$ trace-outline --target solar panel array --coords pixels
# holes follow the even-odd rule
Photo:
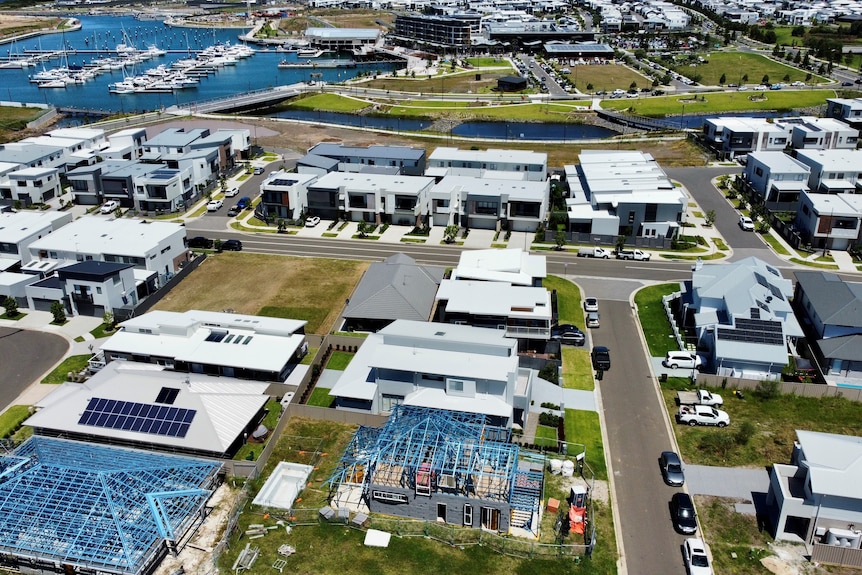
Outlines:
[[[774,345],[782,345],[784,342],[783,330],[781,322],[757,319],[736,318],[735,323],[735,329],[719,327],[717,335],[719,340]]]
[[[196,410],[124,401],[99,398],[91,398],[78,423],[82,425],[152,434],[173,437],[185,437],[196,414]]]

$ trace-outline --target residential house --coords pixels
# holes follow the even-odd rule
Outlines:
[[[308,214],[308,185],[314,183],[318,178],[318,174],[304,173],[290,173],[280,170],[280,171],[266,179],[260,186],[262,200],[257,209],[258,213],[263,214],[269,221],[280,219],[292,220],[301,218],[303,214]]]
[[[768,203],[781,203],[797,205],[802,192],[808,191],[808,181],[810,173],[809,166],[782,152],[755,152],[749,153],[744,173],[744,178],[752,191]]]
[[[14,271],[30,261],[32,256],[28,248],[31,243],[71,222],[73,218],[72,212],[48,211],[28,211],[14,212],[0,212],[0,271],[10,270]]]
[[[503,331],[463,325],[397,320],[367,337],[347,368],[330,391],[337,409],[376,414],[389,414],[398,404],[480,414],[491,424],[509,428],[514,423],[523,425],[529,409],[531,391],[536,371],[519,367],[516,339],[506,338]]]
[[[789,134],[779,125],[768,121],[764,118],[736,117],[717,117],[704,119],[703,133],[705,144],[711,148],[723,159],[731,159],[754,152],[763,151],[781,151],[790,145],[791,139]]]
[[[529,253],[516,248],[502,249],[466,250],[461,252],[458,265],[451,273],[451,279],[474,280],[493,282],[502,282],[512,285],[534,287],[541,287],[544,279],[547,275],[546,256]]]
[[[790,145],[794,150],[809,149],[819,149],[823,150],[836,149],[856,149],[858,141],[859,130],[851,127],[844,122],[831,118],[800,117],[796,118],[777,118],[773,121],[790,134]]]
[[[7,163],[15,164],[21,168],[55,168],[59,170],[65,170],[66,162],[63,147],[58,145],[28,144],[16,142],[11,142],[0,145],[0,164]]]
[[[547,179],[536,181],[504,178],[506,173],[486,172],[485,176],[446,175],[430,191],[430,205],[431,219],[434,225],[446,226],[453,225],[469,228],[505,230],[534,232],[545,220],[548,207],[550,183]]]
[[[798,150],[795,154],[797,160],[809,166],[810,172],[808,186],[813,193],[827,193],[832,194],[848,192],[855,193],[860,189],[860,179],[862,179],[862,150]]]
[[[826,117],[840,119],[855,128],[862,128],[862,98],[827,98],[827,108],[825,114]]]
[[[372,262],[346,303],[342,316],[344,320],[341,331],[364,331],[375,332],[399,319],[418,321],[428,321],[431,317],[437,290],[444,276],[445,267],[420,265],[412,258],[402,253],[397,253],[380,262]]]
[[[680,307],[685,329],[693,332],[697,349],[706,351],[711,365],[720,376],[754,379],[777,379],[788,362],[789,345],[804,334],[794,315],[790,300],[793,293],[791,281],[784,278],[776,268],[754,257],[750,257],[732,263],[696,265],[691,280],[681,284],[683,289]]]
[[[21,168],[8,174],[10,197],[12,201],[20,201],[23,206],[30,206],[34,204],[42,204],[62,194],[62,187],[60,177],[60,172],[58,168],[44,166],[46,167],[35,167]]]
[[[395,167],[399,169],[399,173],[404,175],[421,176],[425,170],[426,154],[425,149],[405,146],[379,145],[357,146],[325,142],[315,145],[307,151],[309,155],[321,156],[337,160],[341,164],[367,166]],[[339,171],[348,171],[348,167],[339,167]]]
[[[845,250],[859,244],[862,227],[862,196],[851,193],[829,194],[805,192],[801,195],[794,222],[803,240],[818,249]]]
[[[136,208],[135,198],[136,182],[137,178],[147,176],[165,168],[159,164],[142,163],[135,160],[107,160],[91,165],[77,168],[67,173],[67,180],[71,186],[74,202],[80,205],[97,205],[110,200],[118,201],[123,208]],[[142,197],[146,198],[146,191]]]
[[[488,149],[484,150],[463,150],[451,147],[437,147],[428,158],[428,164],[425,174],[439,179],[445,176],[467,176],[475,178],[487,178],[505,179],[516,177],[529,181],[543,182],[548,179],[547,164],[547,154],[525,150]],[[506,175],[507,171],[515,175]]]
[[[108,140],[109,146],[101,149],[99,155],[104,159],[123,159],[128,160],[139,159],[143,154],[143,147],[146,140],[146,128],[129,128],[109,135]]]
[[[186,209],[197,195],[191,170],[161,167],[157,170],[139,175],[134,178],[134,195],[137,209],[144,213],[155,212],[174,212]]]
[[[307,352],[304,331],[306,321],[220,312],[191,310],[183,313],[160,311],[153,311],[121,322],[119,331],[102,344],[99,352],[90,361],[91,368],[98,369],[111,362],[120,360],[160,365],[178,372],[278,383],[287,383],[299,362]]]
[[[139,302],[136,288],[136,280],[133,264],[90,260],[86,260],[57,269],[56,274],[40,279],[30,284],[25,288],[27,307],[32,310],[49,311],[55,302],[61,302],[67,314],[81,316],[102,317],[106,313],[110,313],[117,317],[124,317],[130,315]]]
[[[794,305],[805,326],[810,329],[809,343],[825,379],[829,385],[859,387],[862,383],[862,283],[847,282],[835,274],[823,271],[796,271],[797,282],[794,297]]]
[[[334,220],[342,216],[351,221],[359,221],[405,225],[417,225],[421,218],[428,213],[428,203],[429,193],[434,184],[433,178],[417,176],[332,172],[320,177],[315,181],[307,184],[308,212],[323,218]]]
[[[862,524],[862,500],[858,487],[862,479],[862,438],[853,436],[802,430],[796,430],[797,440],[794,445],[789,464],[776,463],[771,466],[769,487],[766,500],[774,539],[816,544],[834,545],[859,550],[862,533],[854,526]]]

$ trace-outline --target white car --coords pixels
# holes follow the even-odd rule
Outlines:
[[[739,86],[737,89],[737,91],[747,91],[748,89],[748,87],[743,85],[744,86]]]
[[[232,197],[237,196],[239,192],[239,188],[237,187],[233,187],[225,191],[224,195],[226,196],[224,197]]]
[[[681,368],[684,369],[696,369],[699,371],[703,365],[703,361],[700,355],[687,351],[668,351],[662,363],[663,366],[668,368],[675,369]]]
[[[749,217],[745,216],[741,216],[739,219],[739,226],[742,230],[746,231],[750,231],[754,232],[755,228],[753,220]]]
[[[100,209],[100,213],[105,214],[109,214],[115,211],[120,205],[118,201],[111,200],[102,205]]]
[[[799,81],[795,81],[790,85],[800,87],[802,86],[805,86],[805,82]]]
[[[598,299],[594,297],[588,297],[584,299],[583,307],[584,305],[584,311],[588,313],[591,312],[599,312]]]
[[[713,575],[713,570],[711,567],[704,542],[700,539],[694,538],[685,539],[683,550],[684,559],[689,575]]]
[[[223,201],[221,200],[213,200],[207,203],[207,211],[208,211],[212,212],[217,211],[223,207]]]
[[[754,90],[757,91],[765,91],[769,88],[765,85],[761,85],[754,86]]]
[[[311,216],[306,219],[305,223],[306,227],[313,227],[317,226],[320,222],[320,217],[316,216]]]

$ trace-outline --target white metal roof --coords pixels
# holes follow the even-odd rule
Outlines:
[[[53,227],[60,227],[63,220],[72,221],[72,216],[69,212],[50,211],[32,211],[28,210],[14,213],[6,212],[0,213],[0,243],[8,243],[15,244],[24,239],[32,236],[36,233],[42,232],[46,235],[52,231]]]
[[[507,418],[511,418],[513,414],[513,407],[498,397],[484,394],[478,394],[472,397],[467,397],[447,395],[444,389],[422,388],[405,396],[403,404],[415,406],[442,409],[461,412],[478,413]]]
[[[436,296],[437,301],[447,300],[446,312],[467,313],[474,315],[520,318],[550,319],[552,314],[550,292],[542,287],[515,286],[504,282],[494,282],[442,280]]]
[[[487,172],[491,176],[482,178],[454,175],[446,175],[435,187],[435,192],[451,193],[451,191],[460,191],[472,195],[482,195],[494,197],[507,196],[509,201],[524,201],[543,202],[549,193],[549,181],[531,181],[520,179],[503,178],[497,177],[498,172]],[[512,172],[503,172],[504,175]]]
[[[533,285],[533,278],[543,278],[547,276],[546,259],[544,255],[534,255],[516,248],[502,249],[468,250],[461,253],[458,265],[451,275],[452,279],[473,279],[491,281],[502,281],[517,285]]]
[[[180,230],[184,233],[185,228],[180,224],[168,222],[107,218],[103,216],[83,216],[49,235],[30,244],[31,254],[39,250],[65,252],[72,251],[95,254],[106,253],[118,253],[143,257],[156,248],[163,241]]]
[[[481,150],[463,150],[452,147],[437,147],[428,157],[428,161],[456,161],[485,162],[489,163],[498,162],[525,164],[538,164],[543,165],[547,163],[547,153],[543,153],[526,150],[493,149]]]
[[[434,184],[434,178],[419,176],[397,175],[348,172],[331,172],[322,176],[314,183],[309,185],[310,188],[327,188],[332,189],[344,187],[346,192],[372,193],[379,192],[392,192],[402,195],[417,195]]]
[[[854,500],[862,499],[858,488],[862,481],[862,437],[851,436],[802,430],[797,430],[797,436],[809,468],[812,491],[817,494],[839,496]]]

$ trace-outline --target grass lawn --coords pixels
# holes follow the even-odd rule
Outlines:
[[[317,352],[318,348],[316,347],[309,347],[308,352],[302,359],[300,362],[301,365],[311,365],[314,358]]]
[[[333,403],[335,398],[333,396],[329,395],[330,389],[328,388],[315,387],[308,399],[306,403],[309,405],[321,407],[330,407]]]
[[[415,92],[426,94],[452,93],[467,94],[490,93],[497,85],[497,79],[511,74],[511,69],[503,69],[492,71],[457,71],[451,74],[446,67],[446,73],[428,78],[427,75],[415,78],[397,77],[378,75],[377,79],[361,83],[362,87],[384,90]],[[481,75],[480,80],[475,79],[477,74]]]
[[[563,388],[576,389],[590,391],[594,390],[594,381],[590,357],[588,349],[568,346],[562,346],[562,352]]]
[[[700,525],[711,548],[715,572],[730,575],[767,575],[772,572],[760,563],[761,558],[774,554],[767,546],[772,540],[767,531],[758,529],[757,520],[753,515],[742,514],[735,511],[734,501],[724,498],[696,496],[695,500]],[[733,552],[738,557],[733,558]]]
[[[549,426],[539,425],[536,431],[535,444],[545,447],[552,448],[557,448],[558,444],[557,429]]]
[[[30,416],[29,407],[25,405],[12,405],[0,416],[0,439],[6,439],[18,430],[22,422]]]
[[[110,327],[103,323],[98,326],[89,332],[97,339],[107,337],[115,333],[116,329],[106,329]]]
[[[556,290],[558,301],[558,313],[559,317],[558,322],[561,324],[569,323],[583,327],[584,317],[582,310],[581,297],[580,289],[573,283],[561,277],[549,275],[543,281],[543,286],[550,290]]]
[[[11,315],[7,312],[0,314],[0,318],[9,320],[13,321],[17,321],[22,319],[28,315],[28,314],[20,312],[21,311],[16,311],[14,315]]]
[[[679,284],[671,283],[646,287],[638,291],[635,297],[638,315],[649,349],[650,355],[654,357],[664,357],[668,351],[679,349],[676,340],[671,336],[671,329],[661,301],[661,297],[679,290]]]
[[[567,442],[586,445],[586,462],[593,470],[597,479],[607,480],[607,472],[600,424],[598,414],[593,411],[565,409],[565,429]]]
[[[505,103],[497,104],[458,102],[409,101],[383,110],[392,116],[430,118],[436,117],[466,119],[485,119],[503,121],[539,121],[561,123],[578,123],[582,121],[584,112],[571,105],[565,104],[519,103]]]
[[[503,67],[511,69],[510,63],[505,59],[493,57],[474,57],[465,59],[467,63],[474,67]]]
[[[620,110],[628,110],[633,113],[646,116],[657,117],[682,114],[684,104],[686,113],[709,113],[756,110],[763,111],[775,110],[781,111],[821,105],[836,94],[833,90],[782,91],[752,92],[712,92],[700,94],[695,102],[691,96],[668,96],[632,99],[603,100],[601,104],[602,108]],[[766,97],[762,100],[753,100],[749,98],[762,94]],[[700,101],[701,96],[706,100]]]
[[[91,354],[85,354],[81,355],[76,355],[67,357],[42,380],[42,383],[49,384],[60,384],[66,382],[68,372],[78,372],[86,367]]]
[[[759,54],[740,52],[713,52],[703,57],[709,62],[694,66],[680,62],[674,68],[681,74],[690,77],[697,73],[701,75],[700,83],[709,86],[719,85],[719,80],[723,73],[726,78],[726,83],[749,84],[760,84],[764,75],[768,75],[770,82],[784,82],[784,76],[789,75],[789,82],[804,81],[808,72],[779,62]],[[815,75],[809,82],[825,82],[825,78]],[[747,74],[748,81],[742,80],[742,76]]]
[[[579,91],[586,93],[602,90],[609,91],[616,89],[628,90],[632,82],[636,83],[639,88],[652,86],[652,80],[623,65],[613,64],[603,65],[582,65],[570,66],[571,73],[566,75]],[[586,87],[592,83],[592,90]]]
[[[343,303],[357,284],[368,264],[363,262],[314,258],[298,258],[233,252],[219,254],[208,259],[167,294],[153,309],[180,311],[195,309],[219,311],[230,308],[238,313],[307,320],[306,333],[329,333]],[[255,286],[255,290],[247,290],[248,286]]]
[[[274,399],[270,399],[265,406],[267,412],[261,423],[271,431],[276,427],[281,413],[281,406],[279,402]],[[241,447],[233,458],[235,460],[244,460],[248,459],[255,460],[260,454],[265,444],[263,443],[246,443]]]
[[[4,141],[11,139],[13,134],[25,128],[27,123],[37,118],[46,111],[37,108],[13,107],[0,106],[0,139]]]
[[[781,395],[771,398],[763,398],[753,391],[746,392],[744,399],[737,399],[729,388],[716,390],[726,400],[723,409],[730,415],[731,424],[727,428],[693,427],[674,424],[681,454],[686,462],[705,465],[762,467],[789,460],[796,437],[795,430],[801,429],[854,436],[862,435],[858,424],[860,408],[858,404],[839,397],[818,398],[789,395]],[[661,385],[665,403],[672,417],[677,413],[675,402],[677,389],[690,389],[688,378],[670,378]],[[740,436],[744,426],[753,432],[747,440]]]
[[[308,110],[321,110],[351,113],[365,108],[369,106],[368,102],[335,94],[316,94],[305,97],[300,97],[291,101],[287,107],[291,109]]]
[[[770,246],[774,251],[780,255],[790,255],[790,253],[785,247],[771,233],[768,233],[760,235]]]
[[[341,351],[333,351],[330,357],[326,367],[328,369],[338,370],[342,371],[346,369],[355,354]]]

